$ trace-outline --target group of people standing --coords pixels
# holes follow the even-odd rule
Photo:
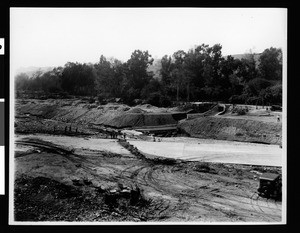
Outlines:
[[[116,139],[121,138],[126,139],[126,134],[121,132],[121,130],[110,130],[106,129],[105,128],[104,133],[106,136],[107,138],[108,136],[112,139]]]

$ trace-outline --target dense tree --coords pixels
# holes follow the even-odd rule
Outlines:
[[[156,93],[156,92],[158,93],[163,92],[162,89],[162,85],[160,81],[156,79],[152,78],[146,86],[142,89],[141,96],[143,99],[147,99],[151,93]]]
[[[172,82],[172,87],[175,87],[176,89],[176,101],[179,101],[180,87],[180,86],[184,84],[185,80],[184,81],[185,76],[184,65],[184,61],[186,54],[183,50],[179,50],[175,52],[172,57],[173,57],[173,66],[171,70],[171,74],[170,75],[172,79],[171,84]]]
[[[28,90],[30,88],[29,81],[29,76],[25,73],[19,73],[21,74],[17,74],[15,78],[15,89],[18,90]]]
[[[242,58],[239,63],[239,70],[238,75],[244,83],[248,82],[258,76],[258,72],[256,66],[256,62],[254,58],[254,54],[250,53],[248,54],[246,54],[245,58]]]
[[[161,62],[161,70],[160,68],[161,81],[164,86],[169,87],[171,85],[172,81],[171,75],[170,75],[172,68],[172,60],[171,56],[166,55],[162,57]]]
[[[190,99],[190,95],[194,98],[198,99],[202,97],[199,91],[204,86],[203,71],[203,66],[204,56],[201,52],[200,46],[199,46],[195,49],[190,49],[186,55],[184,65],[185,72],[186,78],[187,101],[191,100]]]
[[[39,70],[37,72],[33,73],[31,77],[24,73],[18,74],[16,77],[16,90],[22,90],[41,91],[54,93],[57,92],[62,91],[60,78],[61,78],[59,71],[61,71],[59,67],[44,73]]]
[[[95,80],[96,87],[95,85],[95,87],[97,91],[97,93],[105,97],[111,97],[111,96],[116,93],[113,93],[114,85],[114,71],[111,63],[102,55],[101,56],[99,62],[100,63],[95,64],[95,68],[97,76]]]
[[[206,88],[205,86],[206,98],[210,98],[212,100],[218,100],[222,90],[222,88],[220,85],[221,69],[220,65],[223,60],[221,49],[222,49],[221,45],[217,44],[211,47],[210,48],[207,44],[204,48],[205,50],[204,70],[204,77]]]
[[[271,48],[264,50],[259,59],[259,66],[258,64],[260,75],[261,77],[268,80],[281,80],[282,76],[282,50],[271,47]]]
[[[95,92],[94,83],[95,85],[96,75],[97,75],[95,70],[93,66],[86,64],[84,64],[68,62],[65,66],[62,72],[61,79],[61,85],[63,89],[71,94],[78,95],[93,95]]]
[[[166,55],[161,58],[160,78],[154,78],[152,65],[153,61],[148,51],[135,50],[131,55],[130,59],[124,63],[114,58],[107,59],[102,54],[97,64],[85,64],[68,62],[64,67],[59,67],[44,73],[40,70],[29,76],[23,73],[16,76],[15,81],[16,91],[20,90],[69,93],[75,95],[97,95],[102,99],[121,98],[126,104],[133,104],[137,101],[148,103],[158,106],[169,106],[172,101],[202,101],[211,100],[235,103],[268,104],[281,104],[282,94],[282,54],[281,49],[271,48],[264,51],[257,61],[257,55],[250,53],[244,55],[242,59],[236,59],[232,56],[222,57],[222,47],[219,43],[212,46],[201,44],[187,51],[179,50],[173,53],[172,56]]]
[[[153,62],[153,60],[148,52],[148,51],[135,50],[132,54],[130,59],[124,64],[124,73],[125,75],[122,84],[122,94],[125,99],[125,101],[130,102],[131,102],[135,99],[137,99],[141,98],[141,93],[143,88],[147,85],[148,85],[152,77],[151,73],[148,72],[147,69]]]
[[[220,76],[218,82],[218,83],[221,88],[221,92],[218,98],[224,101],[228,101],[228,100],[232,94],[233,93],[237,93],[235,92],[241,91],[240,82],[236,75],[238,67],[238,62],[231,56],[227,56],[227,58],[226,59],[222,59],[220,63]]]

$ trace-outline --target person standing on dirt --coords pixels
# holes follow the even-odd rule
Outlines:
[[[280,118],[278,114],[277,117],[277,122],[280,122]]]

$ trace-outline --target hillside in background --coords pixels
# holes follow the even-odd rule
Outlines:
[[[249,56],[252,54],[234,54],[236,55],[231,55],[233,58],[241,60],[242,59],[249,59]],[[256,68],[259,64],[259,59],[262,53],[257,53],[255,54],[254,52],[254,59],[256,63]]]
[[[154,76],[154,78],[159,79],[161,78],[160,72],[161,66],[161,59],[157,59],[155,57],[153,63],[150,67],[149,65],[148,72],[153,72]]]
[[[41,67],[31,66],[29,67],[22,67],[16,70],[16,74],[25,73],[30,77],[31,76],[32,76],[35,72],[40,71],[43,73],[50,71],[56,67],[46,66],[48,67]]]

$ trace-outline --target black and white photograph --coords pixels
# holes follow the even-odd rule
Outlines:
[[[9,221],[10,225],[109,225],[180,224],[200,225],[205,224],[286,224],[287,148],[286,144],[287,46],[287,8],[203,8],[199,7],[129,8],[81,8],[11,7],[10,12],[10,94]]]

